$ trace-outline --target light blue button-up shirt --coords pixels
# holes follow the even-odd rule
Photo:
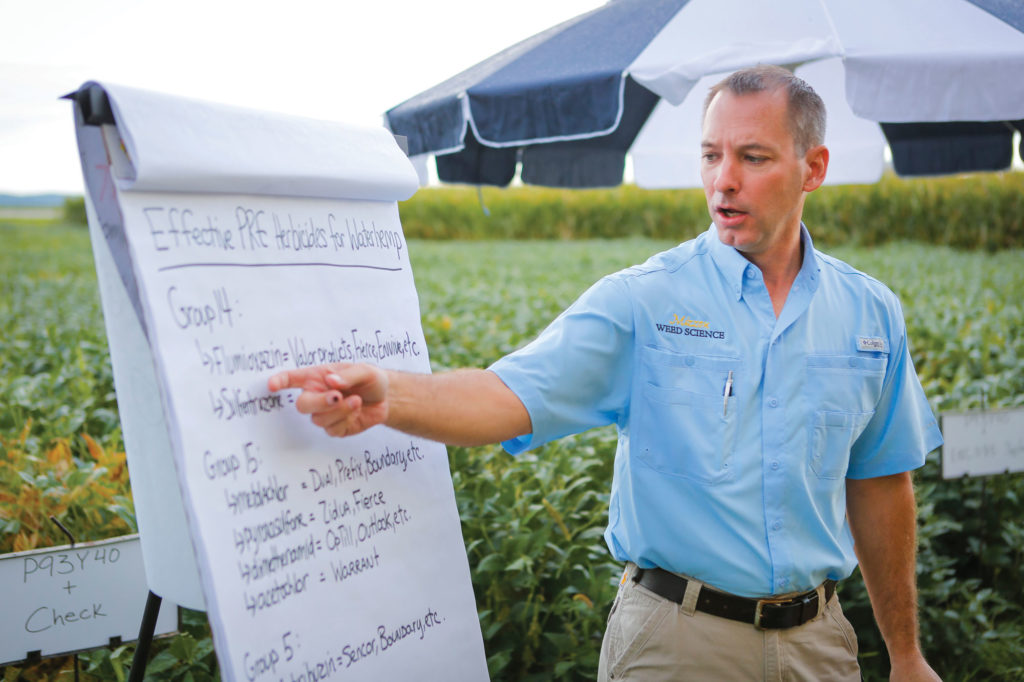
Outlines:
[[[689,575],[736,595],[761,596],[811,589],[827,578],[845,579],[857,563],[845,514],[845,479],[883,476],[921,467],[927,453],[941,445],[941,436],[913,367],[901,308],[895,295],[880,282],[816,250],[803,227],[804,263],[777,319],[759,269],[717,238],[714,225],[700,237],[599,281],[530,344],[490,367],[519,396],[529,413],[534,432],[503,444],[511,454],[596,426],[616,423],[619,435],[605,538],[614,557]]]

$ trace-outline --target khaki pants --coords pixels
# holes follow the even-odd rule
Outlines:
[[[611,610],[602,646],[598,678],[600,682],[631,680],[647,682],[688,680],[789,682],[794,681],[860,681],[856,637],[835,596],[820,610],[817,617],[801,626],[782,630],[759,630],[752,625],[707,614],[694,609],[702,583],[691,580],[682,605],[664,599],[632,581],[635,565],[630,564]]]

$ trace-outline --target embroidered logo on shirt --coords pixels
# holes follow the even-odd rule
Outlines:
[[[681,317],[677,315],[673,314],[673,319],[669,324],[656,323],[656,328],[663,333],[724,340],[725,336],[724,331],[716,330],[711,330],[709,322],[690,318],[685,315]]]
[[[873,337],[857,336],[857,347],[858,351],[885,352],[888,350],[886,339],[879,337]]]

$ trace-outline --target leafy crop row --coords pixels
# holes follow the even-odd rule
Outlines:
[[[694,236],[710,224],[702,190],[642,190],[630,185],[604,190],[559,190],[525,187],[504,190],[451,187],[425,189],[399,206],[406,235],[431,239],[579,239],[633,237],[680,240]],[[804,216],[820,245],[857,244],[867,246],[905,240],[970,249],[1024,248],[1024,172],[956,177],[905,179],[890,176],[873,185],[821,187],[808,198]]]
[[[425,188],[400,205],[403,228],[409,238],[474,240],[577,239],[643,237],[681,241],[694,236],[710,224],[702,190],[646,190],[626,185],[614,188],[590,190],[562,190],[533,187],[503,189],[450,186]],[[864,185],[824,186],[810,196],[803,216],[821,246],[853,244],[875,246],[894,241],[914,241],[969,250],[1024,248],[1024,173],[1018,171],[954,177],[904,179],[889,175],[876,184]],[[83,199],[66,199],[63,209],[67,222],[85,224]]]
[[[0,329],[0,552],[66,542],[48,516],[57,515],[81,541],[122,534],[134,528],[111,376],[87,236],[80,228],[0,226]],[[599,429],[512,458],[496,447],[448,449],[492,677],[503,680],[593,679],[605,619],[620,571],[602,542],[615,441],[614,431]],[[943,482],[937,452],[918,475],[922,636],[929,657],[947,679],[1024,678],[1024,577],[1024,477],[1018,475]],[[874,249],[845,247],[833,253],[889,283],[903,299],[915,362],[932,405],[938,410],[1024,405],[1024,310],[1017,294],[1024,289],[1021,251],[982,253],[899,242]],[[529,340],[585,288],[603,274],[644,259],[672,242],[636,238],[623,240],[439,242],[418,240],[411,244],[425,332],[434,369],[485,365]],[[203,614],[188,612],[185,634],[157,645],[148,671],[163,679],[217,675]],[[862,582],[856,574],[841,586],[842,599],[859,635],[866,679],[880,679],[886,667],[884,649],[872,621]],[[86,679],[113,679],[125,673],[133,646],[84,654]],[[2,679],[52,675],[71,664],[60,659],[26,670],[12,667],[0,672]]]

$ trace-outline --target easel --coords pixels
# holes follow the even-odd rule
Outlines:
[[[162,598],[151,591],[149,591],[139,632],[138,641],[130,670],[129,682],[141,682],[144,677],[150,649],[154,634]],[[77,679],[77,661],[76,663],[76,681]]]

